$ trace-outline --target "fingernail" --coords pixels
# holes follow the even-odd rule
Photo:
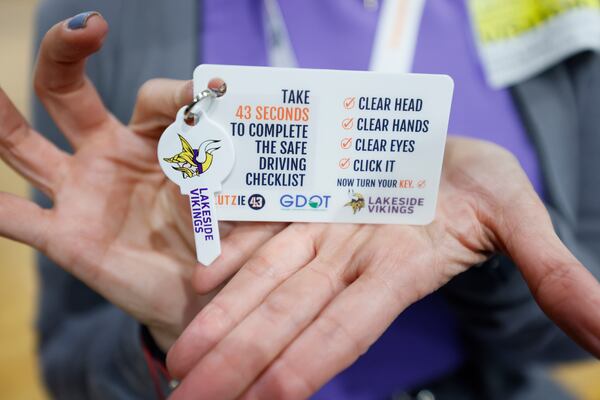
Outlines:
[[[87,12],[81,13],[73,17],[69,20],[67,25],[68,29],[72,30],[76,30],[85,28],[87,26],[87,22],[89,18],[95,15],[99,15],[99,13],[95,11],[89,11],[91,12]]]

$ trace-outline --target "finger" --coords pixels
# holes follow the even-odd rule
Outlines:
[[[282,223],[264,223],[250,222],[248,223],[236,223],[229,234],[223,237],[222,242],[222,252],[220,257],[209,267],[201,267],[196,270],[192,279],[192,284],[195,290],[200,294],[206,294],[214,290],[239,270],[246,261],[265,243],[289,225]]]
[[[532,192],[507,199],[503,209],[502,218],[494,218],[493,222],[496,234],[509,255],[517,264],[536,300],[547,315],[575,340],[598,357],[600,357],[600,285],[595,278],[571,253],[560,240],[555,232],[547,212],[538,197]]]
[[[418,299],[414,291],[409,289],[414,277],[410,276],[415,269],[403,267],[397,277],[376,277],[372,275],[363,275],[339,295],[319,316],[269,367],[241,398],[246,400],[253,399],[279,398],[284,399],[301,399],[308,398],[338,373],[349,366],[375,342],[399,314],[407,307]]]
[[[0,236],[21,242],[34,247],[42,251],[45,247],[49,223],[49,211],[41,208],[32,202],[10,194],[0,192]]]
[[[469,148],[465,144],[465,139],[453,139],[447,143],[452,151],[447,151],[444,171],[458,171],[463,178],[468,176],[474,185],[465,189],[477,192],[478,202],[476,206],[478,216],[495,247],[505,251],[516,263],[538,303],[545,313],[574,339],[594,354],[600,357],[600,284],[562,243],[556,234],[546,209],[532,187],[526,175],[513,155],[494,146],[487,145],[479,151],[475,163],[482,159],[480,154],[487,153],[503,166],[503,174],[510,177],[510,181],[505,182],[483,174],[482,177],[492,178],[482,181],[462,168],[461,165],[473,165],[473,156],[456,150]],[[481,165],[485,171],[487,165]]]
[[[181,386],[178,396],[185,399],[187,394],[200,392],[202,398],[213,399],[237,398],[244,390],[260,373],[314,318],[340,291],[348,285],[348,276],[343,272],[356,270],[354,264],[354,252],[365,242],[372,232],[371,227],[357,226],[336,226],[329,229],[328,239],[322,246],[318,256],[308,265],[293,275],[278,287],[194,367]],[[204,385],[200,388],[196,387],[195,382],[206,382],[206,376],[210,376],[210,383]],[[211,371],[220,370],[219,376],[212,376]]]
[[[0,158],[31,183],[50,197],[53,198],[55,188],[62,172],[68,161],[68,155],[57,148],[51,143],[31,128],[0,87]]]
[[[132,117],[130,123],[130,127],[136,132],[144,135],[158,138],[165,128],[173,122],[179,109],[191,102],[193,95],[193,82],[165,79],[154,79],[147,82],[140,88]]]
[[[264,300],[271,291],[300,268],[309,263],[314,257],[314,233],[323,225],[292,224],[271,240],[254,255],[221,291],[199,314],[189,325],[169,352],[167,359],[169,369],[173,376],[181,378],[216,344],[223,338],[252,310]]]
[[[40,99],[60,129],[75,148],[97,128],[106,123],[115,122],[105,108],[94,86],[85,75],[85,65],[87,57],[99,50],[108,31],[108,26],[105,20],[97,13],[75,16],[69,21],[59,23],[50,29],[42,41],[34,77],[34,87]],[[82,23],[81,28],[72,29],[77,26],[76,22]]]

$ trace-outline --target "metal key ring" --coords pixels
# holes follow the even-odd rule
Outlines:
[[[197,121],[198,115],[192,111],[199,103],[206,99],[211,98],[217,98],[221,97],[225,94],[227,90],[227,86],[225,82],[220,79],[216,78],[209,81],[209,87],[201,92],[193,98],[192,102],[187,105],[184,111],[184,118],[187,124],[194,124]],[[212,86],[216,88],[210,87]]]

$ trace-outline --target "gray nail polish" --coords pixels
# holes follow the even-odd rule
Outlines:
[[[87,26],[87,22],[89,18],[95,15],[99,15],[99,13],[95,11],[90,11],[92,12],[87,12],[81,13],[73,17],[69,20],[67,25],[68,29],[72,30],[76,30],[85,28]]]

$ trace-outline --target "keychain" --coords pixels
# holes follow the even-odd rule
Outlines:
[[[189,197],[198,262],[206,266],[212,263],[221,253],[218,221],[233,221],[427,225],[434,219],[453,89],[451,77],[437,75],[367,73],[363,72],[212,65],[199,65],[194,72],[194,85],[197,95],[189,105],[179,110],[175,121],[163,134],[158,144],[158,157],[163,172]]]
[[[200,104],[205,101],[212,101],[224,95],[227,87],[223,81],[216,79],[209,83],[209,88],[199,93],[189,105],[180,109],[174,122],[163,133],[158,144],[158,158],[162,169],[166,176],[180,187],[182,194],[188,196],[190,202],[197,258],[199,262],[206,266],[210,265],[221,253],[218,219],[215,208],[215,194],[221,191],[221,185],[233,168],[235,157],[233,144],[231,139],[220,125],[211,120],[208,114],[209,107],[198,110]]]

